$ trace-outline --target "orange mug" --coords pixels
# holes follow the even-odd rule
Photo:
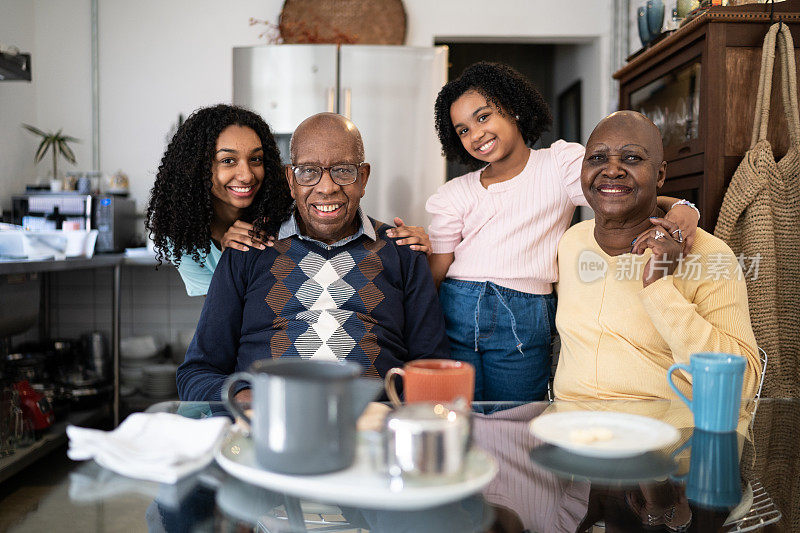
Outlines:
[[[385,389],[390,400],[397,407],[402,405],[394,382],[397,376],[403,377],[403,384],[405,399],[407,403],[432,401],[437,402],[454,402],[459,396],[471,404],[473,397],[474,389],[475,369],[470,363],[460,361],[443,359],[419,359],[407,363],[401,368],[393,368],[388,371],[385,378]]]

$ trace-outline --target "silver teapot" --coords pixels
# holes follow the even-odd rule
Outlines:
[[[382,439],[383,465],[391,478],[409,481],[440,481],[446,478],[458,477],[462,471],[467,453],[471,444],[471,425],[470,410],[464,401],[451,404],[437,403],[413,403],[398,408],[387,416],[383,426]]]

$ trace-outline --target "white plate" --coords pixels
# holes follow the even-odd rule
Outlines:
[[[655,419],[643,416],[614,412],[586,411],[574,411],[541,415],[530,422],[530,430],[533,435],[546,442],[580,455],[607,458],[629,457],[665,447],[677,441],[679,437],[679,431],[670,425]],[[593,428],[605,428],[611,431],[612,435],[610,439],[584,443],[575,442],[571,437],[572,432],[578,430],[587,430]]]
[[[177,365],[170,363],[162,363],[158,364],[153,364],[142,367],[145,374],[149,374],[155,377],[175,378],[174,377],[178,367]]]
[[[125,358],[121,359],[121,372],[133,371],[142,374],[143,372],[143,368],[146,366],[152,365],[157,358],[155,357],[144,359],[127,359]]]
[[[440,484],[423,486],[406,486],[396,490],[391,490],[388,476],[375,470],[371,465],[367,440],[359,438],[355,462],[347,469],[329,474],[300,476],[275,473],[262,469],[257,464],[252,440],[233,428],[215,451],[215,458],[224,471],[248,483],[299,497],[361,508],[375,508],[385,510],[411,510],[432,507],[459,500],[479,492],[495,477],[498,468],[496,461],[485,451],[474,448],[467,454],[464,472],[461,479]]]
[[[157,344],[154,336],[139,336],[137,337],[129,337],[123,338],[120,342],[120,354],[123,359],[135,360],[136,359],[148,359],[157,355],[161,348]]]

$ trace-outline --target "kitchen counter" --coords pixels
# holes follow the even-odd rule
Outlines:
[[[92,258],[80,257],[74,257],[58,260],[54,259],[34,260],[0,260],[0,275],[39,272],[53,272],[70,270],[102,268],[127,265],[134,266],[153,266],[157,264],[154,258],[141,256],[127,256],[121,252],[113,254],[96,254]]]
[[[154,256],[146,253],[130,255],[122,253],[101,253],[90,258],[82,257],[73,257],[64,259],[24,260],[0,260],[0,276],[8,276],[12,277],[27,274],[38,274],[41,281],[40,326],[40,337],[50,338],[51,323],[55,319],[56,313],[52,311],[51,284],[58,283],[56,276],[59,272],[83,270],[111,269],[111,347],[113,375],[113,395],[111,405],[86,412],[79,412],[67,420],[58,423],[47,431],[36,443],[20,450],[8,457],[0,458],[0,482],[42,457],[50,451],[66,442],[65,430],[67,423],[83,425],[89,424],[112,415],[115,427],[120,422],[120,388],[121,272],[123,266],[134,267],[140,266],[154,268],[157,264]],[[109,279],[104,275],[102,279]]]
[[[113,269],[112,284],[112,327],[111,344],[113,367],[114,392],[113,397],[113,420],[115,427],[119,422],[120,323],[120,282],[122,266],[156,266],[155,258],[147,255],[135,256],[128,256],[122,253],[114,254],[96,254],[92,258],[80,257],[74,257],[63,259],[27,260],[18,260],[0,261],[0,275],[9,275],[33,273],[43,273],[42,282],[42,306],[43,314],[41,322],[44,326],[43,337],[49,336],[50,322],[50,303],[49,299],[50,273],[63,271],[108,268]]]

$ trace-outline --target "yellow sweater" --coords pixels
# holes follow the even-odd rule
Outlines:
[[[627,254],[611,257],[602,250],[594,238],[594,219],[571,227],[561,239],[558,249],[559,278],[556,323],[561,339],[561,350],[553,389],[560,400],[677,398],[667,383],[667,369],[675,362],[688,364],[691,353],[707,351],[742,355],[747,361],[744,378],[743,398],[752,397],[756,391],[761,369],[755,339],[750,322],[745,282],[736,257],[724,242],[700,229],[691,252],[677,271],[643,288],[641,279],[644,266],[652,254],[649,250],[641,256]],[[675,384],[691,399],[691,376],[681,371],[673,373]]]

